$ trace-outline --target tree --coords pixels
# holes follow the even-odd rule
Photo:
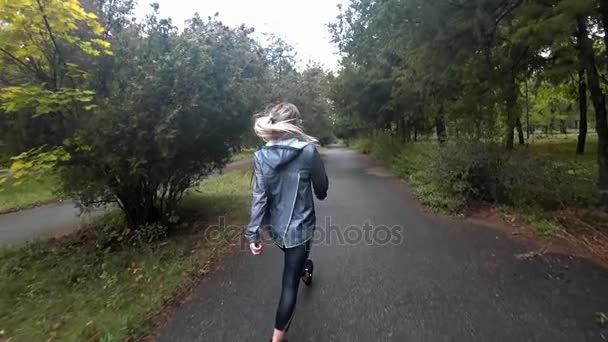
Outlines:
[[[270,67],[275,84],[281,84],[292,75],[296,72],[296,58],[297,54],[294,47],[292,46],[279,36],[275,34],[267,34],[266,36],[268,40],[268,45],[264,50],[267,62]]]
[[[605,95],[601,87],[598,70],[591,40],[588,33],[587,24],[584,17],[577,17],[578,34],[578,38],[581,42],[581,51],[584,62],[592,102],[595,110],[596,120],[596,130],[598,134],[598,146],[597,151],[599,167],[599,173],[598,186],[600,194],[600,205],[604,211],[608,211],[608,128]]]
[[[2,39],[12,38],[15,43],[6,49],[4,62],[11,60],[11,82],[20,81],[24,85],[3,87],[1,97],[4,111],[30,113],[36,117],[53,115],[62,120],[63,125],[50,127],[57,140],[44,138],[41,144],[19,155],[12,165],[13,176],[18,178],[35,171],[51,169],[62,177],[62,191],[76,199],[85,207],[114,203],[123,211],[132,231],[159,222],[165,226],[174,222],[176,206],[187,189],[226,162],[232,149],[240,144],[240,138],[250,125],[249,115],[261,106],[263,79],[267,71],[262,49],[250,36],[252,30],[245,27],[229,28],[215,18],[204,20],[196,15],[183,32],[178,32],[168,19],[160,19],[156,10],[143,25],[120,19],[133,7],[129,1],[107,3],[101,0],[87,4],[93,8],[100,8],[105,27],[93,20],[98,16],[85,11],[74,1],[63,2],[55,1],[40,2],[37,10],[28,3],[2,5],[19,15],[2,17],[15,23],[3,33]],[[29,39],[29,35],[39,35],[42,28],[47,30],[48,41],[41,41],[24,52],[15,38]],[[74,61],[91,61],[88,55],[114,55],[107,59],[97,59],[88,65],[90,72],[80,69]],[[52,30],[59,23],[67,24],[68,29]],[[108,50],[109,44],[103,37],[113,41],[113,53]],[[95,98],[92,90],[84,90],[88,85],[99,91]],[[31,33],[26,30],[25,22],[33,24]],[[53,83],[44,82],[48,77]]]
[[[61,146],[62,141],[73,132],[74,122],[81,113],[91,109],[94,92],[87,88],[88,73],[79,66],[79,57],[85,55],[93,56],[110,55],[110,43],[103,39],[103,28],[99,23],[95,14],[85,11],[77,0],[64,1],[54,0],[6,0],[0,2],[0,67],[0,114],[4,116],[6,130],[14,132],[6,140],[9,152],[22,154],[15,158],[11,168],[15,178],[22,178],[28,173],[47,169],[59,161],[69,158]]]
[[[408,0],[352,0],[329,28],[343,57],[342,68],[332,83],[332,99],[337,113],[348,119],[355,117],[376,129],[409,139],[410,132],[434,126],[437,138],[441,142],[448,138],[474,138],[476,142],[497,141],[499,136],[507,150],[514,149],[515,129],[521,145],[525,142],[522,119],[522,88],[530,81],[536,82],[531,123],[552,128],[555,124],[564,133],[578,120],[574,115],[574,99],[578,97],[579,154],[586,143],[587,109],[587,95],[590,94],[595,110],[596,129],[599,137],[598,154],[600,169],[599,187],[602,206],[608,208],[608,132],[603,85],[608,68],[608,35],[604,34],[608,24],[608,0],[574,0],[529,1],[515,0],[485,0],[470,2]]]
[[[578,76],[578,89],[579,111],[579,128],[577,144],[577,154],[584,154],[586,145],[586,141],[588,129],[587,114],[587,103],[588,99],[587,94],[587,86],[586,82],[585,69],[584,65],[582,65],[579,71]],[[581,65],[583,63],[581,57]]]
[[[260,47],[249,36],[252,31],[244,27],[231,29],[214,18],[204,20],[197,16],[192,19],[183,33],[179,33],[167,19],[160,19],[153,13],[142,26],[131,25],[123,30],[116,42],[116,59],[108,95],[82,124],[76,135],[66,143],[66,149],[71,156],[71,160],[61,165],[64,189],[87,206],[111,203],[117,204],[125,214],[130,227],[135,229],[158,222],[168,226],[173,222],[178,204],[187,189],[226,163],[230,156],[230,151],[239,145],[241,136],[249,126],[249,115],[259,107],[260,89],[258,83],[265,70]]]
[[[307,133],[317,138],[325,145],[333,140],[332,126],[330,121],[329,90],[328,75],[321,66],[313,63],[307,65],[304,70],[299,70],[296,61],[295,48],[276,35],[270,33],[268,45],[264,50],[266,62],[269,70],[269,74],[267,79],[269,91],[264,97],[267,103],[273,104],[285,101],[294,103],[300,110]]]
[[[328,97],[329,87],[328,76],[321,66],[314,64],[309,64],[307,68],[300,73],[294,83],[289,86],[290,90],[285,99],[297,105],[303,116],[304,125],[307,132],[313,136],[319,139],[322,144],[327,144],[333,141],[333,137],[332,126],[329,120],[331,110]]]

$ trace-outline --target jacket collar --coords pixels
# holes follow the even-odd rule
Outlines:
[[[303,142],[296,138],[286,138],[279,140],[275,141],[271,141],[266,144],[266,147],[277,146],[283,146],[295,148],[300,149],[302,149],[311,143],[307,142]]]

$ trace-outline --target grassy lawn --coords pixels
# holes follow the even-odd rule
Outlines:
[[[576,192],[578,197],[565,205],[576,207],[593,208],[598,202],[597,183],[599,168],[597,158],[597,135],[590,135],[587,139],[584,155],[576,155],[576,148],[577,140],[576,135],[568,135],[566,136],[556,137],[533,141],[529,146],[530,152],[538,156],[564,166],[568,169],[571,174],[575,175],[574,182],[570,185]]]
[[[59,241],[40,242],[16,248],[0,250],[0,330],[5,330],[4,338],[13,341],[121,341],[130,336],[139,336],[146,332],[150,318],[161,310],[165,303],[190,284],[194,276],[206,273],[211,260],[229,249],[231,238],[219,238],[239,235],[246,219],[249,197],[248,191],[250,176],[244,172],[233,172],[221,177],[210,179],[189,193],[182,206],[182,217],[188,217],[187,221],[174,231],[169,238],[161,242],[141,247],[110,249],[96,246],[96,233],[102,225],[121,225],[121,217],[115,213],[108,213],[83,231]],[[216,226],[222,216],[227,224],[219,229],[209,230],[208,226]]]
[[[15,184],[10,180],[0,186],[0,214],[13,211],[34,207],[46,203],[58,200],[59,196],[56,190],[58,181],[56,177],[47,175],[34,179],[29,179],[20,184]],[[232,156],[231,162],[241,161],[252,158],[255,149],[244,149],[239,153]]]
[[[52,176],[41,176],[40,178],[28,180],[18,185],[17,185],[10,181],[0,185],[0,213],[31,207],[43,203],[58,199],[56,191],[57,179]]]

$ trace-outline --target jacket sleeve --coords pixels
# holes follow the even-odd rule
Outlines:
[[[312,170],[311,168],[312,180],[313,186],[316,197],[320,200],[324,200],[327,196],[328,186],[328,178],[324,166],[324,164],[318,151],[315,146],[312,159]]]
[[[263,176],[261,172],[260,162],[256,156],[255,160],[253,186],[252,187],[252,201],[249,225],[246,230],[245,236],[250,243],[260,242],[260,229],[263,224],[267,212],[268,202],[268,197],[265,189],[266,189]]]

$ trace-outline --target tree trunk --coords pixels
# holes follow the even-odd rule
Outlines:
[[[526,106],[526,129],[527,139],[529,142],[530,138],[531,131],[530,124],[530,108],[529,103],[530,105],[529,98],[528,79],[526,78],[525,82],[525,86]]]
[[[607,115],[605,103],[605,96],[600,86],[599,73],[597,69],[592,42],[588,36],[588,32],[585,18],[577,17],[578,31],[578,36],[582,50],[582,54],[585,65],[587,80],[596,117],[596,129],[598,136],[598,146],[597,151],[599,168],[598,187],[600,195],[600,206],[602,210],[608,211],[608,128]]]
[[[560,120],[560,133],[565,134],[567,134],[567,125],[565,120]]]
[[[399,129],[400,139],[402,143],[405,143],[406,141],[406,131],[405,133],[406,127],[405,118],[403,114],[400,117],[400,119],[398,125],[400,127]]]
[[[447,133],[445,123],[445,115],[443,105],[441,105],[437,113],[435,120],[436,132],[437,138],[440,144],[444,144],[446,142],[447,138]]]
[[[517,117],[516,126],[518,133],[519,144],[522,145],[524,145],[525,144],[525,140],[523,128],[521,120],[521,119],[519,116]]]
[[[602,25],[605,31],[608,27],[608,0],[599,0],[599,8],[601,16]],[[608,52],[605,52],[604,59],[604,63],[606,68],[606,72],[608,72]],[[603,38],[605,46],[606,47],[608,48],[608,36],[607,34],[603,34]]]
[[[508,87],[506,97],[506,107],[507,117],[505,141],[506,148],[511,151],[514,147],[514,132],[518,116],[518,106],[517,108],[518,90],[513,76]]]
[[[579,94],[579,111],[580,117],[578,125],[578,133],[577,154],[584,154],[585,150],[587,133],[588,129],[587,120],[587,89],[585,77],[584,65],[579,72],[579,85],[578,90]]]

